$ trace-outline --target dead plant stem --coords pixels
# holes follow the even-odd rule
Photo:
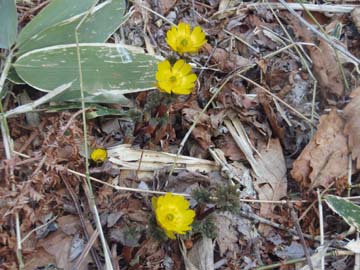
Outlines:
[[[13,151],[11,143],[11,139],[7,121],[3,109],[1,97],[2,97],[5,81],[9,72],[11,64],[13,52],[11,50],[6,59],[5,63],[0,79],[0,106],[1,130],[4,147],[5,151],[6,159],[10,161],[9,167],[10,175],[10,180],[12,183],[12,191],[16,191],[14,176],[14,163],[12,159],[13,155]],[[21,234],[19,214],[18,212],[15,212],[15,220],[16,242],[17,244],[16,249],[16,254],[20,270],[24,269],[24,264],[22,255]]]
[[[31,234],[36,232],[36,231],[40,230],[45,227],[47,226],[53,222],[57,219],[57,216],[54,217],[45,223],[39,226],[38,226],[32,230],[28,233],[27,233],[25,237],[22,238],[21,243],[25,242],[31,235]]]
[[[311,121],[310,119],[309,119],[301,113],[274,94],[264,87],[252,80],[240,74],[237,74],[237,76],[242,78],[247,81],[251,83],[262,90],[266,93],[274,98],[296,114],[301,118],[310,124],[310,125],[314,125]]]
[[[303,24],[310,30],[317,35],[326,42],[339,51],[344,55],[350,58],[355,62],[360,65],[360,60],[343,47],[340,45],[335,43],[331,40],[325,35],[318,30],[312,25],[309,23],[303,18],[290,6],[283,0],[279,0],[280,3],[294,16]]]
[[[91,13],[96,5],[97,1],[95,0],[93,4],[83,17],[75,29],[75,39],[77,47],[76,47],[78,66],[81,99],[82,117],[83,124],[84,142],[85,161],[86,177],[86,181],[89,192],[89,203],[95,218],[96,226],[99,232],[105,259],[105,270],[113,270],[113,266],[112,263],[107,246],[106,240],[103,232],[94,196],[91,183],[89,169],[89,159],[88,161],[89,153],[87,135],[87,126],[85,108],[84,86],[82,68],[81,57],[81,53],[79,43],[79,28]]]
[[[341,64],[338,52],[335,48],[331,46],[333,48],[335,55],[336,61],[338,65],[342,75],[345,87],[348,91],[349,88],[349,85],[347,81],[343,67]],[[303,6],[304,9],[307,14],[313,21],[324,35],[328,38],[330,39],[327,34],[326,32],[317,20],[313,15],[312,13],[308,11],[308,10],[300,0],[300,5]]]
[[[278,263],[273,264],[259,267],[254,270],[270,270],[287,265],[295,264],[297,263],[306,261],[306,258],[301,258],[297,259],[294,259],[285,261]],[[354,254],[352,251],[347,251],[339,250],[341,251],[336,250],[335,251],[329,252],[324,255],[324,256],[328,257],[341,256],[350,256]]]
[[[299,238],[300,236],[300,241],[302,245],[306,259],[308,265],[310,269],[310,270],[314,270],[312,263],[312,262],[308,248],[304,238],[304,235],[301,228],[298,217],[293,206],[290,203],[290,210],[291,216],[295,224],[295,227],[298,233]]]
[[[323,210],[321,196],[320,191],[318,188],[317,190],[318,207],[319,211],[319,217],[320,235],[320,245],[324,247],[325,243],[324,237],[324,227]],[[321,270],[325,270],[325,256],[321,256]]]

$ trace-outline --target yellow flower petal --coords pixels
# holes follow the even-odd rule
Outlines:
[[[189,24],[180,22],[177,27],[174,26],[170,28],[166,35],[166,41],[172,50],[181,54],[186,53],[196,53],[206,42],[205,34],[200,26],[196,26],[192,31]]]
[[[191,32],[190,25],[186,23],[181,22],[181,23],[178,24],[177,31],[179,35],[186,36],[190,34]]]
[[[90,156],[91,159],[95,162],[104,162],[106,160],[107,156],[107,152],[105,149],[101,148],[98,148],[93,151],[92,152]]]
[[[184,60],[180,59],[172,67],[168,60],[163,61],[158,64],[158,69],[155,76],[157,81],[157,85],[159,90],[167,93],[182,94],[190,94],[194,90],[195,84],[197,77],[192,71],[191,65],[187,64]]]
[[[155,213],[156,219],[158,224],[164,231],[167,236],[171,239],[175,239],[175,234],[184,234],[192,229],[190,225],[191,225],[193,221],[195,216],[195,212],[189,208],[189,202],[182,196],[173,195],[170,193],[168,193],[163,196],[158,197],[156,201],[152,199],[153,206]]]

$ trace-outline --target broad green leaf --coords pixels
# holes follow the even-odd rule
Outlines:
[[[337,196],[331,195],[326,195],[325,199],[330,208],[344,219],[350,226],[354,226],[359,232],[360,230],[360,207],[349,201],[343,198]]]
[[[8,80],[15,84],[21,85],[22,84],[27,84],[18,76],[14,67],[11,67],[9,70],[7,77]]]
[[[15,0],[0,0],[0,48],[2,48],[9,49],[14,43],[16,39],[17,31],[17,16],[16,5]]]
[[[27,41],[31,38],[37,35],[41,32],[62,21],[66,20],[75,16],[83,13],[89,9],[96,1],[94,0],[52,0],[49,5],[44,8],[39,14],[32,19],[20,33],[18,39],[17,44],[20,45]]]
[[[125,10],[125,0],[108,0],[95,7],[93,12],[84,20],[79,29],[79,43],[96,43],[105,42],[118,28],[122,24],[126,17],[124,16]],[[75,30],[84,16],[76,16],[63,21],[43,31],[32,37],[26,42],[19,47],[18,54],[22,54],[28,51],[41,48],[48,47],[53,45],[68,44],[75,43]]]
[[[116,103],[115,98],[127,93],[132,93],[151,89],[155,87],[155,74],[157,67],[157,63],[162,60],[152,55],[145,54],[141,48],[134,47],[117,44],[95,43],[87,44],[79,44],[80,51],[85,95],[91,99],[87,101]],[[50,47],[31,51],[19,57],[14,64],[17,73],[26,83],[39,90],[44,91],[49,91],[66,82],[72,81],[73,84],[70,89],[56,101],[62,101],[77,100],[80,96],[79,74],[77,56],[77,48],[76,44],[69,44]]]

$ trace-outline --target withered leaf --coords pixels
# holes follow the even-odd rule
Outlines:
[[[349,152],[346,137],[343,132],[344,128],[344,121],[338,114],[336,110],[332,110],[329,114],[321,116],[319,125],[317,131],[311,140],[294,163],[291,172],[292,177],[304,188],[314,188],[320,186],[327,187],[334,181],[346,177],[347,173],[348,156]]]
[[[360,170],[360,117],[359,119],[360,111],[360,87],[355,88],[351,94],[352,100],[344,109],[344,115],[346,120],[344,132],[348,137],[348,145],[353,160],[356,161],[356,169]]]
[[[284,19],[294,28],[294,32],[305,42],[319,44],[318,46],[309,46],[308,48],[309,54],[312,60],[314,74],[317,79],[319,83],[321,92],[324,97],[328,97],[330,93],[338,97],[342,96],[344,89],[341,71],[333,48],[327,43],[321,39],[317,39],[312,35],[311,31],[301,25],[299,21],[293,16],[286,13],[282,13]]]
[[[231,216],[232,215],[228,216],[227,213],[219,213],[215,215],[215,223],[217,227],[217,238],[216,240],[219,246],[220,256],[222,256],[228,251],[233,252],[238,248],[237,244],[238,238],[238,234],[234,227],[233,226]]]
[[[282,199],[287,196],[287,188],[286,167],[282,149],[281,145],[278,139],[271,139],[268,144],[266,148],[259,149],[260,156],[256,157],[257,163],[257,177],[254,183],[255,190],[258,192],[259,199],[264,200],[278,200]],[[272,204],[268,204],[264,203],[266,204],[261,204],[260,212],[261,216],[270,217],[272,216],[272,211],[274,207]]]

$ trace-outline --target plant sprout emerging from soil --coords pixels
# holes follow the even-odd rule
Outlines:
[[[189,203],[183,196],[175,195],[169,193],[165,193],[167,194],[159,197],[152,197],[152,203],[153,209],[155,213],[157,223],[164,231],[167,236],[171,239],[176,239],[175,234],[186,234],[187,231],[191,231],[192,229],[190,225],[193,223],[195,215],[195,211],[189,209]]]

